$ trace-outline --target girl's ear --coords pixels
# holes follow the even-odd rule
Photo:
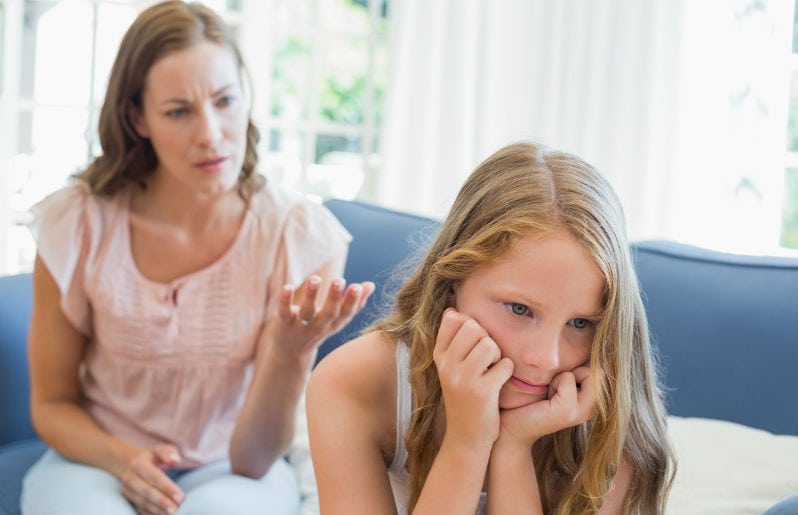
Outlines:
[[[456,308],[456,296],[459,285],[458,281],[451,284],[448,294],[446,303],[447,307]]]

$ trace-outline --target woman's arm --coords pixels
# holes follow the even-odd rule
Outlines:
[[[288,286],[282,291],[277,315],[265,323],[258,346],[252,382],[238,418],[230,443],[230,460],[233,473],[255,478],[263,476],[275,461],[285,453],[292,442],[297,406],[316,356],[318,346],[328,337],[344,327],[365,304],[373,289],[373,283],[358,283],[347,286],[338,276],[343,269],[343,257],[329,263],[314,273],[296,292]]]
[[[161,446],[152,450],[144,449],[128,444],[105,432],[81,406],[82,394],[78,378],[78,373],[86,345],[86,339],[66,318],[60,306],[61,295],[56,283],[43,261],[37,255],[33,275],[33,306],[28,340],[31,392],[31,416],[34,427],[44,442],[66,458],[106,470],[121,480],[126,490],[125,495],[135,503],[154,513],[166,513],[167,508],[176,509],[183,496],[182,491],[159,469],[158,464],[167,465],[180,459],[172,446]]]

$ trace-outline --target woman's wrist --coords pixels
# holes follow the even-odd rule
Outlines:
[[[109,448],[110,462],[107,468],[116,478],[121,479],[128,467],[132,459],[143,450],[116,438],[111,437],[109,441]]]
[[[272,341],[262,347],[258,357],[258,361],[265,359],[280,370],[288,370],[292,369],[301,372],[309,370],[314,362],[318,352],[318,347],[314,347],[310,349],[294,349],[289,346],[278,344]]]

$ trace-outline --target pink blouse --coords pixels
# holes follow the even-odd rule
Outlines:
[[[109,433],[139,446],[174,443],[189,467],[226,457],[233,428],[251,379],[255,345],[266,314],[275,311],[278,294],[284,283],[299,285],[305,277],[333,259],[346,254],[351,236],[325,207],[268,186],[255,195],[234,243],[221,258],[207,267],[165,284],[146,279],[138,270],[132,256],[129,229],[129,195],[126,191],[111,198],[91,196],[86,185],[80,182],[53,193],[35,206],[31,227],[40,256],[62,291],[61,306],[68,320],[88,338],[87,352],[79,374],[88,410]]]

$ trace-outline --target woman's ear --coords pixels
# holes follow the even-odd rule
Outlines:
[[[134,129],[141,138],[148,139],[150,136],[150,132],[147,124],[141,109],[137,107],[131,102],[128,106],[127,113],[130,121]]]

